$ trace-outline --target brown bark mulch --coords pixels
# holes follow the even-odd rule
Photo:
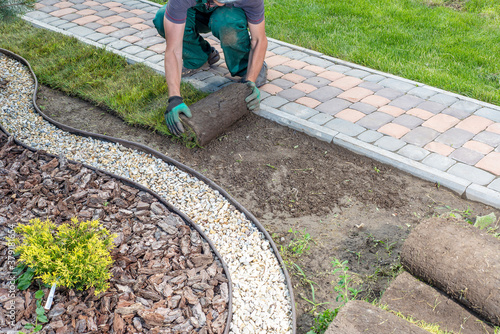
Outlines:
[[[153,196],[107,175],[67,161],[63,158],[54,158],[41,151],[33,152],[7,141],[6,135],[0,132],[0,233],[3,239],[11,233],[9,226],[25,223],[34,218],[49,219],[57,224],[67,222],[74,216],[81,220],[99,219],[103,226],[119,236],[115,239],[116,248],[111,252],[114,263],[111,269],[113,276],[108,290],[96,297],[92,291],[75,291],[64,288],[57,288],[52,309],[47,313],[49,322],[43,325],[42,333],[223,333],[228,315],[228,280],[219,261],[206,241],[179,216],[171,212]],[[15,296],[10,295],[8,281],[0,289],[0,331],[11,329],[19,330],[27,323],[34,323],[36,307],[34,293],[39,289],[36,282],[26,291],[16,291]],[[11,271],[7,263],[8,245],[4,241],[0,246],[0,267],[3,273]],[[10,320],[8,306],[15,302],[15,319]],[[50,289],[43,288],[46,298]]]

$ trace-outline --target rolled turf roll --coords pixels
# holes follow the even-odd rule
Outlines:
[[[500,325],[500,240],[473,226],[455,218],[432,218],[421,223],[412,231],[402,247],[401,260],[404,267],[413,275],[436,287],[495,325]]]
[[[213,93],[201,100],[189,106],[192,114],[191,119],[181,115],[181,120],[184,127],[186,135],[193,141],[198,143],[199,145],[204,146],[227,131],[234,123],[249,113],[245,99],[251,92],[250,88],[245,83],[233,83]]]

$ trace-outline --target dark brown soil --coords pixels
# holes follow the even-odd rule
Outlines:
[[[499,217],[499,211],[485,205],[464,200],[446,189],[416,178],[390,167],[251,114],[240,121],[223,135],[203,148],[189,149],[164,136],[153,133],[149,130],[127,126],[121,120],[98,108],[78,99],[68,97],[59,92],[41,86],[38,103],[47,115],[72,127],[142,143],[200,172],[229,192],[233,197],[257,217],[280,246],[287,247],[293,236],[292,230],[311,234],[310,249],[301,255],[289,256],[285,259],[298,265],[314,284],[315,292],[314,299],[309,285],[294,266],[288,269],[292,278],[297,305],[298,333],[306,333],[312,325],[314,316],[326,307],[335,307],[337,294],[333,289],[338,280],[338,273],[333,275],[332,259],[347,260],[358,288],[363,290],[359,298],[377,299],[400,270],[399,252],[404,240],[413,227],[424,218],[438,215],[461,214],[472,218],[494,212]],[[304,298],[316,303],[329,303],[316,308]]]

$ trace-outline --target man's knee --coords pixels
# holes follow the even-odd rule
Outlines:
[[[232,8],[222,7],[214,12],[211,17],[210,22],[211,29],[214,35],[221,40],[221,44],[226,45],[235,45],[241,42],[241,38],[248,35],[247,26],[247,19],[242,9],[233,7]]]
[[[166,4],[160,8],[156,13],[154,20],[153,18],[153,23],[159,34],[164,38],[165,38],[164,21],[165,13],[167,4],[166,6]]]

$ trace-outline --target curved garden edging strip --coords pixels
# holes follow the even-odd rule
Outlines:
[[[36,98],[38,87],[37,80],[28,62],[23,58],[7,50],[0,49],[1,52],[21,62],[27,66],[32,75],[35,82],[35,89],[33,95],[33,103],[34,107],[44,120],[57,127],[65,131],[79,136],[92,138],[115,144],[119,144],[131,149],[146,153],[161,160],[167,164],[174,166],[180,170],[202,181],[212,189],[223,196],[227,201],[244,215],[263,235],[270,247],[278,263],[284,277],[286,286],[288,290],[288,296],[290,304],[292,333],[296,333],[296,318],[295,305],[291,281],[285,266],[277,248],[269,234],[255,217],[224,190],[212,181],[194,170],[144,145],[104,135],[101,135],[79,130],[65,125],[53,120],[44,114],[39,108],[36,103]]]

